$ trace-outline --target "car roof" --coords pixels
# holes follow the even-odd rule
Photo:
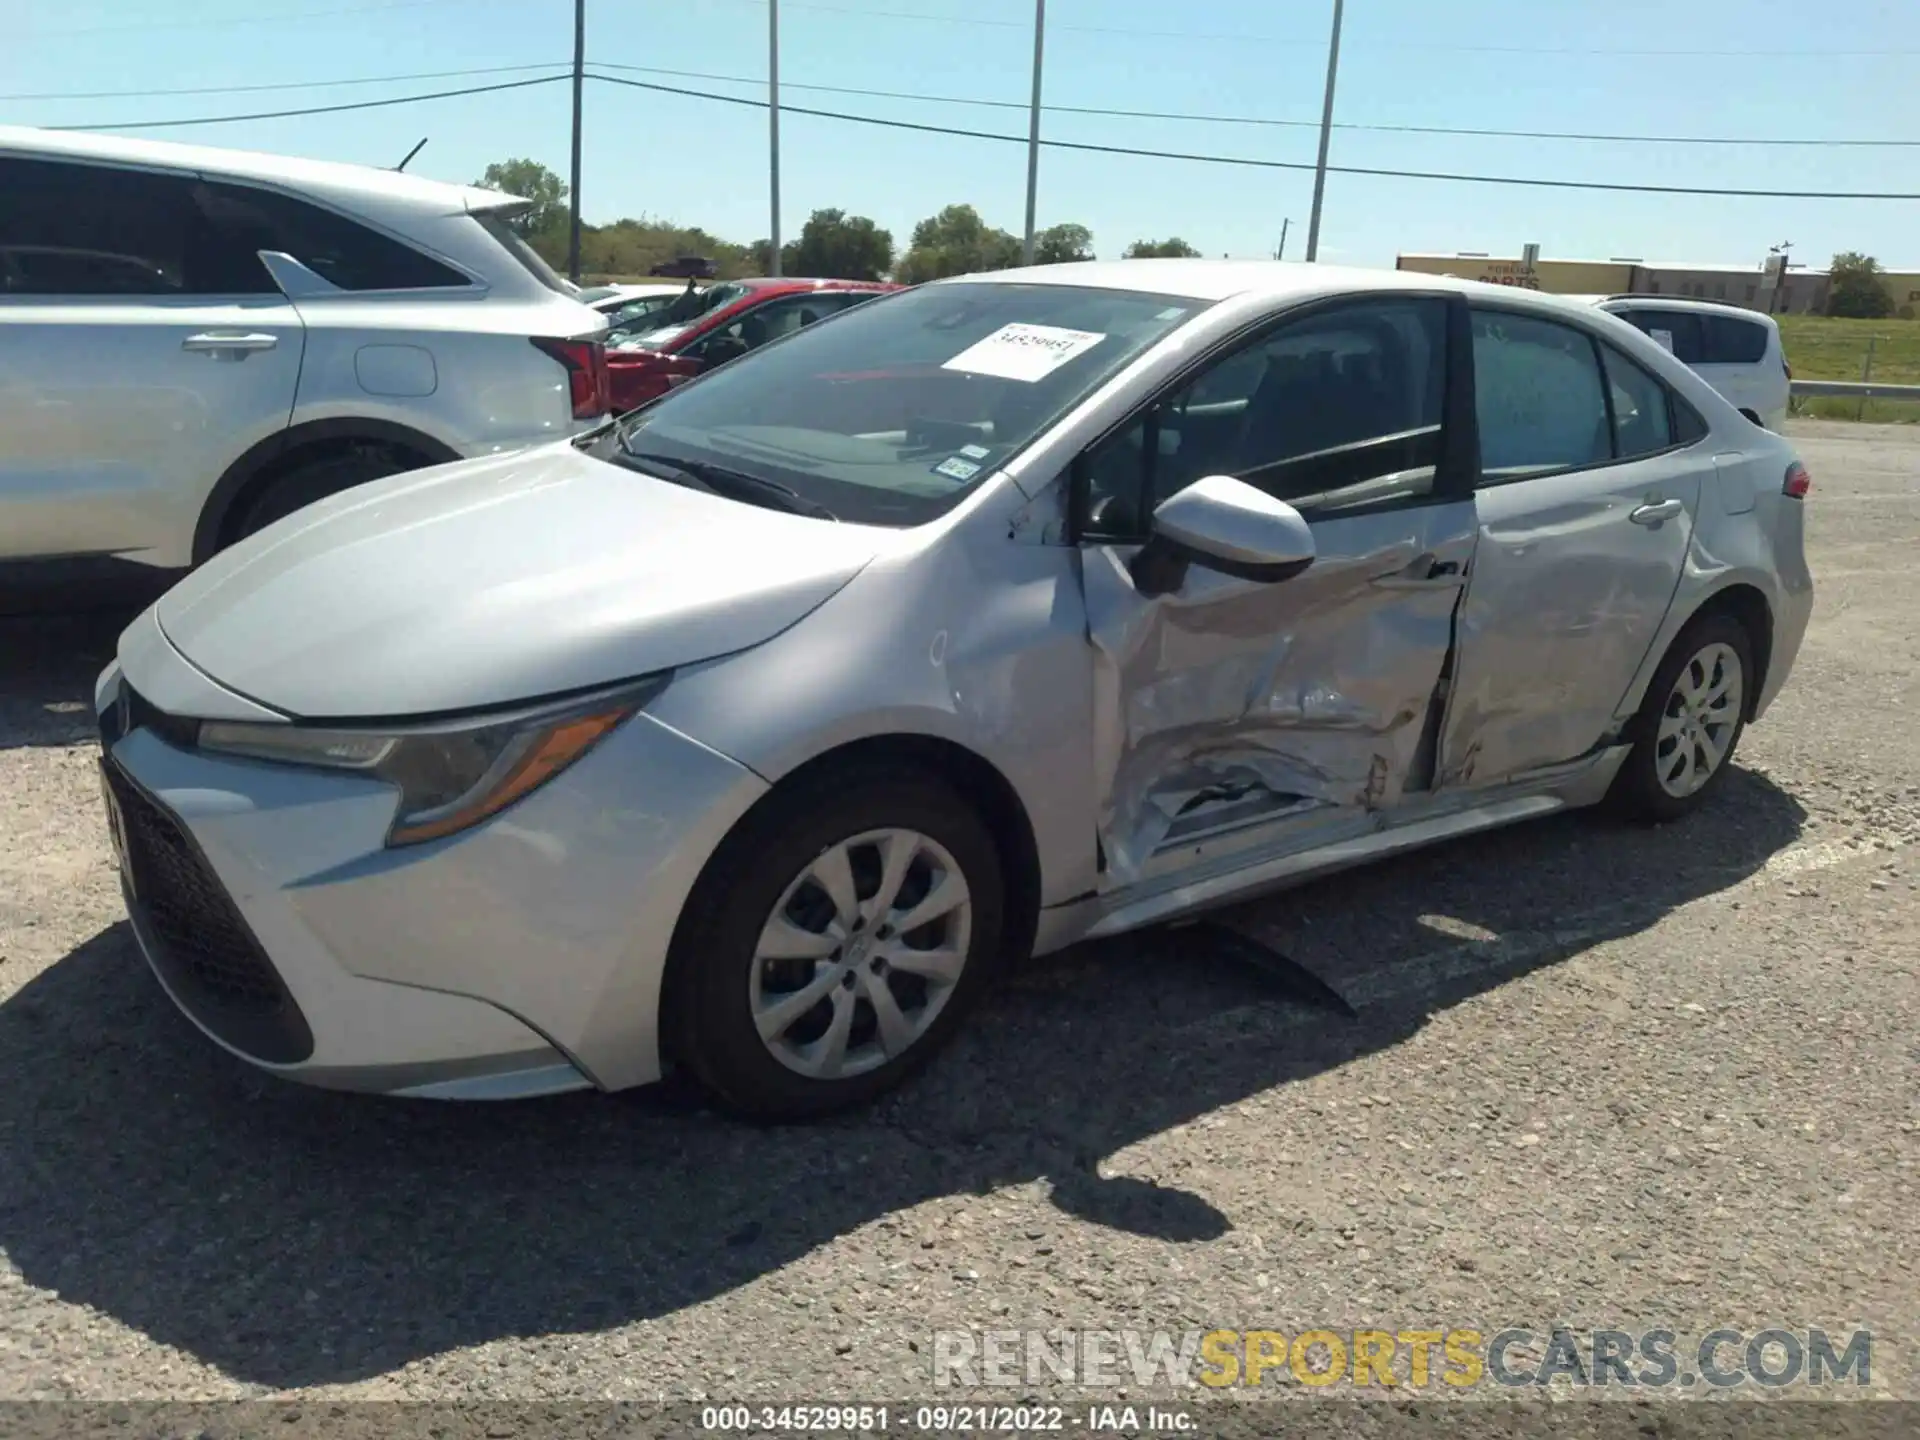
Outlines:
[[[1480,299],[1498,298],[1524,307],[1563,314],[1587,309],[1566,297],[1442,275],[1283,261],[1244,261],[1189,258],[1144,258],[1109,261],[1074,262],[965,274],[929,283],[939,285],[993,283],[1074,285],[1173,296],[1208,301],[1255,296],[1275,302],[1305,301],[1323,296],[1375,293],[1459,293]]]
[[[1770,315],[1735,304],[1686,297],[1643,294],[1638,293],[1590,297],[1588,303],[1604,306],[1619,305],[1726,315],[1777,328],[1777,323]]]
[[[718,282],[736,284],[757,291],[790,291],[796,293],[809,290],[869,290],[878,292],[904,288],[891,282],[847,280],[827,278],[783,277],[750,277],[731,282]]]
[[[0,126],[0,154],[17,158],[86,161],[189,171],[272,184],[292,190],[324,192],[344,199],[354,197],[407,202],[448,212],[496,210],[525,202],[500,192],[428,179],[423,176],[371,166],[85,132],[60,131],[28,127]]]

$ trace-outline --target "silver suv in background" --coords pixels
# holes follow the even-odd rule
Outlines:
[[[1658,296],[1614,295],[1593,302],[1647,334],[1690,368],[1752,421],[1779,433],[1788,412],[1792,380],[1777,323],[1768,315],[1732,305]]]
[[[0,561],[129,559],[163,572],[188,567],[304,504],[383,475],[565,437],[600,420],[607,408],[600,317],[510,229],[516,198],[380,169],[173,144],[0,126]]]

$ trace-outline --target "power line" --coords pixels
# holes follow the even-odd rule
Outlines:
[[[1920,200],[1920,193],[1768,190],[1725,187],[1698,187],[1571,180],[1331,165],[1328,173],[1394,178],[1567,190],[1723,197],[1864,200]],[[430,93],[269,112],[145,121],[43,127],[60,131],[162,129],[340,113],[527,88],[569,79],[567,75],[553,75]],[[1039,143],[1054,149],[1266,169],[1312,171],[1315,167],[1309,163],[1044,139]],[[783,104],[785,112],[876,127],[1025,145],[1026,137]],[[754,108],[766,108],[767,101],[596,73],[588,77],[602,83]]]
[[[0,102],[76,100],[253,93],[308,89],[333,88],[498,74],[521,73],[542,70],[570,69],[570,62],[556,62],[546,65],[499,66],[344,79],[165,89],[154,89],[84,92],[44,92],[0,95]]]
[[[1763,138],[1643,135],[1335,122],[1334,129],[1362,132],[1420,134],[1482,138],[1506,138],[1670,145],[1920,148],[1920,140],[1879,139]],[[1264,127],[1318,129],[1319,121],[1062,105],[1043,105],[1045,111],[1066,114]],[[782,81],[785,89],[886,99],[1028,111],[1028,103],[1020,102]],[[597,69],[762,86],[765,78],[594,61]]]
[[[237,115],[208,116],[148,121],[47,126],[42,128],[59,131],[109,131],[155,129],[189,126],[225,124],[313,115],[341,113],[526,88],[568,79],[571,75],[551,75],[529,79],[422,94],[345,103],[336,105]]]
[[[180,20],[115,22],[109,25],[61,29],[14,32],[11,38],[18,39],[115,34],[127,31],[223,28],[234,26],[266,23],[277,24],[310,19],[327,19],[426,7],[459,2],[461,0],[389,0],[384,3],[356,7],[302,12],[266,12],[247,15]]]
[[[1856,200],[1920,200],[1920,192],[1846,192],[1767,190],[1721,187],[1697,187],[1567,180],[1329,165],[1329,173],[1378,177],[1569,190],[1750,198]],[[1268,169],[1313,171],[1314,164],[1044,139],[1039,143],[1054,149]],[[1029,138],[782,104],[783,112],[902,130],[1026,145]],[[590,77],[603,83],[763,109],[766,101],[595,73]]]
[[[1354,48],[1365,50],[1510,55],[1566,55],[1640,58],[1663,57],[1731,59],[1748,58],[1785,58],[1814,59],[1920,55],[1920,50],[1867,49],[1811,50],[1799,48],[1761,49],[1678,49],[1635,47],[1535,47],[1500,45],[1466,45],[1412,41],[1364,43]],[[1323,49],[1324,41],[1317,39],[1290,39],[1260,34],[1163,30],[1100,25],[1051,25],[1048,30],[1154,39],[1264,45],[1288,48]],[[782,8],[876,19],[951,24],[1030,31],[1032,20],[877,9],[821,3],[816,0],[781,0]],[[742,0],[749,4],[764,5],[767,0]]]
[[[1334,128],[1354,132],[1632,144],[1817,148],[1920,148],[1920,140],[1873,138],[1824,138],[1657,135],[1346,122],[1335,122]],[[0,96],[0,102],[52,101],[251,93],[344,87],[571,68],[567,61],[537,65],[499,66],[338,79],[227,86],[82,92],[30,92]],[[1204,113],[1172,112],[1109,107],[1048,105],[1042,107],[1052,113],[1269,128],[1317,129],[1318,121]],[[1026,111],[1025,102],[831,85],[785,82],[785,89],[914,102]],[[759,86],[765,83],[763,76],[745,76],[662,67],[593,62],[602,70]]]

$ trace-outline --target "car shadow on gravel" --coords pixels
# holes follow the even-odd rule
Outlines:
[[[82,612],[67,608],[57,613],[29,613],[8,608],[8,592],[0,587],[0,750],[26,746],[65,746],[89,740],[95,735],[93,709],[93,682],[113,657],[119,634],[139,612],[139,606],[125,600]]]
[[[671,1085],[644,1093],[466,1107],[327,1094],[258,1075],[203,1040],[159,994],[122,922],[94,936],[0,1004],[0,1245],[27,1281],[181,1349],[240,1381],[276,1388],[353,1381],[458,1348],[519,1336],[589,1332],[678,1311],[764,1275],[864,1226],[880,1262],[926,1260],[917,1230],[892,1218],[923,1201],[1041,1180],[1050,1185],[1063,1244],[1085,1243],[1086,1226],[1119,1228],[1172,1243],[1203,1241],[1229,1230],[1233,1218],[1166,1176],[1102,1177],[1099,1165],[1123,1146],[1402,1042],[1439,1010],[1606,940],[1645,929],[1675,908],[1739,882],[1801,833],[1803,810],[1763,776],[1740,769],[1706,810],[1673,827],[1634,831],[1587,817],[1563,817],[1442,847],[1225,912],[1226,922],[1284,950],[1354,1000],[1353,1019],[1299,1007],[1257,970],[1223,960],[1191,931],[1162,931],[1074,950],[1021,971],[926,1075],[870,1112],[817,1126],[762,1131],[716,1118]]]

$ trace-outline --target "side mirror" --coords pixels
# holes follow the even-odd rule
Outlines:
[[[748,353],[750,347],[744,339],[736,336],[721,335],[715,337],[705,348],[703,359],[709,368],[721,365]]]
[[[1300,574],[1313,564],[1317,550],[1310,526],[1295,508],[1231,476],[1215,475],[1199,480],[1161,503],[1154,512],[1149,539],[1135,557],[1130,570],[1137,589],[1148,597],[1177,591],[1190,565],[1197,565],[1243,580],[1275,584]]]

